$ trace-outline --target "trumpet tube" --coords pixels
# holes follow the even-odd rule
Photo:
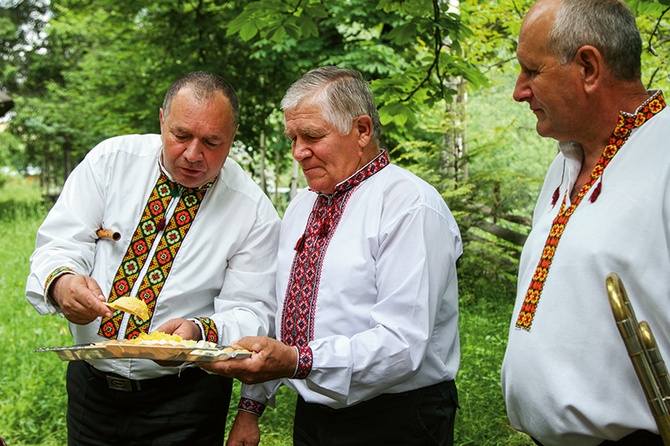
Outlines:
[[[670,410],[668,406],[670,383],[665,365],[657,346],[649,325],[645,322],[638,323],[634,310],[619,276],[611,272],[606,279],[606,288],[611,308],[619,331],[639,381],[643,390],[652,414],[659,429],[660,434],[665,445],[670,446]]]
[[[640,331],[643,343],[650,359],[654,374],[656,377],[666,404],[670,412],[670,377],[667,368],[659,350],[655,339],[650,327],[646,321],[641,321],[639,324]]]

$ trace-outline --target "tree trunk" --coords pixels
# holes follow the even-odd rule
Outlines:
[[[294,159],[293,158],[292,166],[292,170],[290,190],[290,198],[292,199],[297,194],[299,174],[299,166],[298,162]]]
[[[259,167],[260,185],[262,190],[267,194],[267,180],[265,172],[266,143],[266,135],[264,129],[260,135],[260,156]]]

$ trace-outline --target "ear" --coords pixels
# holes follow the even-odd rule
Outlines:
[[[590,45],[583,45],[576,53],[574,60],[580,70],[580,76],[584,87],[584,91],[589,94],[595,92],[602,83],[605,72],[604,60],[601,53],[597,48]]]
[[[163,125],[163,108],[159,108],[159,123],[162,133]]]
[[[365,115],[361,115],[354,121],[353,128],[357,133],[357,140],[360,148],[364,148],[369,144],[372,139],[372,120],[369,116]]]

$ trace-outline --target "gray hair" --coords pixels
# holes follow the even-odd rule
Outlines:
[[[321,105],[324,120],[335,127],[341,134],[346,135],[351,131],[354,119],[363,115],[369,116],[372,121],[372,139],[378,143],[381,135],[381,123],[375,102],[369,85],[358,71],[331,66],[325,66],[310,71],[290,86],[281,102],[281,108],[285,111],[293,109],[306,99],[310,99]]]
[[[189,87],[197,100],[202,102],[211,98],[219,91],[230,101],[233,115],[233,127],[235,128],[239,121],[239,99],[233,87],[224,79],[216,74],[198,71],[186,74],[174,82],[170,87],[167,92],[162,105],[164,118],[169,114],[171,103],[176,94],[183,88]]]
[[[573,59],[579,48],[585,45],[590,45],[595,47],[600,51],[607,66],[615,77],[624,81],[631,81],[639,79],[641,75],[641,62],[642,42],[633,13],[623,0],[561,0],[553,27],[549,35],[547,49],[559,58],[561,64],[566,65]]]

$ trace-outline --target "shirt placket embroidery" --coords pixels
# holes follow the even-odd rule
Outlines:
[[[296,245],[296,253],[294,257],[286,292],[282,314],[281,331],[281,340],[288,345],[304,347],[313,339],[315,310],[320,282],[322,265],[330,241],[340,221],[348,200],[357,186],[389,164],[388,155],[384,152],[366,166],[344,182],[338,185],[332,196],[319,195],[309,216],[305,230]]]
[[[129,295],[139,274],[143,267],[158,232],[158,224],[164,217],[166,209],[173,198],[172,192],[174,185],[162,172],[152,192],[149,197],[141,218],[127,250],[114,278],[110,292],[109,302],[113,302],[120,297]],[[116,311],[111,317],[104,317],[101,322],[98,334],[110,339],[117,337],[124,312]]]
[[[158,232],[164,228],[164,231],[139,288],[138,297],[146,303],[149,310],[149,318],[143,321],[135,316],[129,316],[124,338],[131,339],[143,332],[148,332],[158,296],[167,278],[178,251],[196,215],[202,200],[213,181],[198,189],[186,189],[170,181],[162,174],[147,203],[145,210],[115,277],[110,295],[110,301],[130,293],[147,258]],[[111,317],[102,319],[98,334],[109,339],[118,337],[124,313],[117,310]],[[178,196],[179,200],[169,222],[165,225],[165,212],[171,200]]]
[[[584,197],[603,174],[605,169],[619,150],[626,142],[632,130],[639,127],[663,109],[666,105],[662,94],[660,91],[644,103],[634,115],[620,113],[618,123],[594,169],[588,181],[580,190],[577,197],[571,205],[567,207],[567,190],[564,196],[558,213],[554,220],[539,261],[524,298],[515,326],[520,329],[530,331],[545,283],[560,240],[571,217]],[[595,201],[600,190],[594,190],[591,200]]]

